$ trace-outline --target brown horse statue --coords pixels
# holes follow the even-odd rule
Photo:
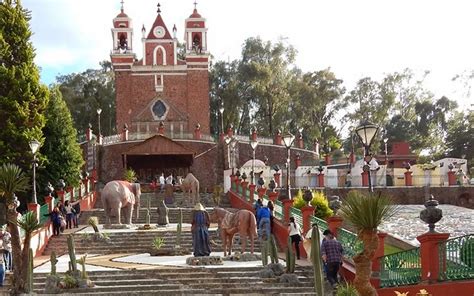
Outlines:
[[[254,241],[257,236],[256,220],[254,215],[250,210],[241,209],[234,213],[232,213],[222,208],[216,207],[212,212],[211,217],[211,221],[217,221],[220,229],[221,239],[223,244],[224,256],[227,256],[227,249],[230,256],[232,252],[232,248],[233,238],[236,233],[239,233],[241,242],[241,252],[243,253],[246,251],[247,237],[250,237],[251,246],[250,248],[252,255],[254,251]]]
[[[189,197],[190,204],[193,205],[200,201],[199,190],[199,182],[197,178],[191,173],[188,173],[186,177],[184,179],[180,177],[179,184],[181,189],[184,193],[188,193]]]

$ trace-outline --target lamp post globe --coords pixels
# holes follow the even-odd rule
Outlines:
[[[30,141],[29,145],[33,155],[33,162],[32,166],[33,170],[33,192],[32,201],[35,205],[37,203],[36,186],[36,154],[41,144],[40,143],[40,142],[35,139],[31,140],[33,141]]]
[[[224,134],[224,125],[223,114],[225,109],[224,108],[223,104],[221,103],[219,107],[219,111],[221,120],[221,133]]]
[[[371,183],[370,160],[370,147],[379,129],[379,127],[367,121],[365,121],[358,127],[355,130],[356,135],[358,136],[364,147],[364,159],[367,163],[368,180],[369,190],[373,193],[372,181]]]
[[[258,145],[258,141],[253,140],[249,142],[252,149],[252,169],[251,182],[252,186],[254,184],[255,176],[255,151]]]
[[[295,136],[290,133],[289,133],[283,137],[283,142],[287,150],[287,161],[286,159],[287,166],[286,164],[287,172],[286,186],[287,188],[287,195],[288,199],[292,199],[291,195],[290,178],[290,156],[291,146],[292,146],[295,139]]]
[[[102,109],[100,108],[97,109],[98,119],[98,133],[100,137],[101,134],[101,128],[100,115],[102,111]]]

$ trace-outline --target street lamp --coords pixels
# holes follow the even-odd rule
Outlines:
[[[31,150],[33,154],[33,198],[33,203],[36,204],[37,204],[36,188],[36,154],[41,144],[35,139],[31,141],[30,141],[29,145]]]
[[[367,164],[364,167],[364,171],[368,171],[368,178],[369,189],[372,193],[373,190],[370,172],[370,166],[369,164],[371,160],[370,153],[370,147],[374,138],[378,131],[379,127],[367,121],[355,129],[355,132],[364,146],[364,159]]]
[[[228,158],[229,168],[233,169],[232,170],[232,175],[234,175],[234,153],[237,142],[237,140],[233,137],[225,137],[224,140],[226,144],[227,146],[228,144]]]
[[[100,138],[101,135],[101,128],[100,115],[102,111],[102,109],[100,108],[97,109],[98,119],[98,134]]]
[[[252,162],[252,170],[251,183],[252,185],[254,184],[255,174],[255,170],[254,172],[255,166],[255,151],[258,145],[258,141],[254,140],[250,141],[250,143],[252,150],[253,155]]]
[[[219,109],[219,111],[221,119],[221,133],[224,134],[224,122],[223,118],[224,108],[223,104],[221,102]]]
[[[295,139],[295,136],[290,133],[289,133],[283,137],[283,141],[285,146],[287,150],[287,178],[286,183],[288,199],[292,200],[291,199],[290,177],[290,154],[291,146],[292,146]]]

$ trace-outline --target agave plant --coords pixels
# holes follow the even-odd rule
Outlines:
[[[360,295],[355,287],[350,284],[346,282],[346,283],[339,285],[336,292],[336,296],[358,296]]]
[[[376,291],[370,283],[372,261],[375,255],[379,242],[377,234],[377,228],[383,221],[391,217],[397,213],[398,207],[394,205],[391,199],[387,196],[379,194],[369,193],[364,193],[356,191],[349,192],[340,209],[341,216],[347,221],[354,226],[357,231],[358,238],[363,242],[363,248],[361,252],[353,257],[356,269],[356,275],[353,283],[359,294],[368,296],[377,295]]]
[[[131,183],[135,182],[137,180],[137,176],[136,172],[132,169],[127,169],[124,173],[124,177],[123,175],[124,180],[125,180]]]
[[[164,238],[160,237],[155,237],[152,242],[153,247],[157,250],[160,250],[164,244]]]

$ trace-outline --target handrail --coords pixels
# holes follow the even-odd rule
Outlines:
[[[283,221],[284,217],[283,209],[283,205],[281,201],[277,200],[275,200],[274,207],[274,217],[275,217],[280,220]]]
[[[457,280],[474,279],[474,234],[467,235],[447,240],[447,241],[439,243],[439,260],[440,264],[439,268],[439,280]]]
[[[420,283],[421,279],[421,265],[420,248],[415,248],[410,250],[394,253],[380,257],[380,262],[381,266],[380,273],[381,287],[387,287],[408,285]]]
[[[342,244],[343,248],[343,255],[346,257],[351,258],[353,257],[363,249],[363,245],[362,241],[360,241],[357,235],[345,229],[341,228],[338,231],[337,240]]]
[[[295,221],[295,222],[299,224],[300,228],[303,228],[303,221],[302,214],[301,210],[293,207],[291,207],[290,210],[290,216],[294,217]]]

